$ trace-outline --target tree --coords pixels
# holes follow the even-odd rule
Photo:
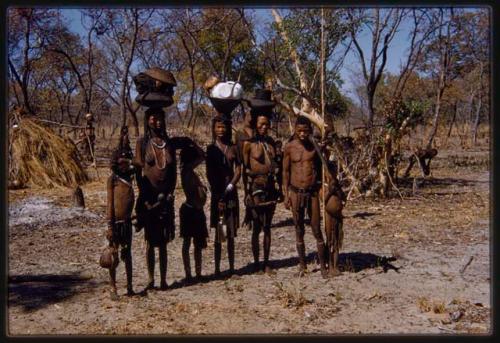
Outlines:
[[[17,86],[13,91],[19,90],[21,94],[16,95],[16,97],[30,114],[35,115],[37,110],[33,105],[33,94],[36,94],[36,85],[32,84],[33,63],[40,59],[43,54],[48,38],[54,34],[54,28],[57,24],[60,15],[58,11],[49,9],[37,8],[10,8],[8,12],[9,31],[8,40],[8,57],[9,73],[10,77]]]
[[[130,95],[128,85],[132,85],[130,72],[134,60],[139,36],[144,27],[152,16],[155,10],[151,9],[143,9],[131,8],[129,9],[105,9],[103,15],[99,18],[98,27],[107,28],[102,35],[98,36],[101,42],[100,48],[106,52],[107,58],[118,84],[119,89],[116,89],[116,100],[120,105],[120,110],[122,118],[122,125],[125,125],[127,121],[127,114],[130,113],[132,118],[132,123],[135,129],[135,134],[139,135],[138,121],[136,115],[136,111],[131,111],[127,104],[131,104]]]
[[[350,26],[350,33],[362,70],[363,76],[365,80],[366,91],[368,102],[368,108],[369,112],[368,123],[369,128],[373,127],[375,114],[374,99],[375,93],[384,71],[387,60],[387,52],[389,45],[393,39],[402,20],[406,14],[405,9],[396,8],[384,9],[376,8],[371,10],[361,9],[352,9],[348,10],[348,15],[352,23]],[[360,45],[358,36],[359,32],[358,27],[360,30],[367,29],[372,33],[371,47],[369,56],[369,60],[366,60],[364,52]]]

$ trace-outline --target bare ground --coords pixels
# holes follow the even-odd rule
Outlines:
[[[98,257],[105,244],[105,168],[99,171],[100,179],[83,186],[87,208],[84,212],[71,206],[71,189],[9,191],[9,286],[8,331],[10,335],[71,334],[316,334],[424,334],[487,334],[491,332],[489,151],[456,154],[441,150],[434,164],[433,177],[413,193],[411,180],[401,187],[405,199],[376,200],[358,199],[349,202],[344,212],[345,241],[341,256],[342,275],[334,279],[322,280],[315,259],[315,242],[310,230],[305,231],[310,273],[300,279],[296,277],[297,263],[294,231],[288,211],[281,205],[277,207],[272,234],[271,259],[276,275],[253,274],[248,265],[252,260],[249,231],[239,229],[236,245],[236,276],[213,279],[213,241],[203,253],[204,282],[185,286],[181,281],[184,276],[181,255],[181,238],[168,245],[168,281],[170,289],[166,291],[151,291],[142,296],[125,297],[125,275],[123,263],[118,266],[119,301],[110,301],[107,271],[98,266]],[[139,292],[146,286],[145,245],[142,232],[133,235],[134,289]],[[181,189],[175,201],[180,205],[184,198]],[[227,259],[221,267],[227,269]]]

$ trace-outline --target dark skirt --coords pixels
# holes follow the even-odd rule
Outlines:
[[[120,245],[124,247],[130,247],[132,240],[132,225],[130,220],[123,221],[119,221],[114,224],[112,231],[112,243],[116,245]]]
[[[179,215],[180,217],[180,236],[184,238],[191,238],[189,237],[197,238],[201,237],[205,238],[208,237],[208,231],[206,223],[206,217],[204,213],[203,209],[197,209],[188,205],[184,203],[181,206]]]
[[[237,236],[237,230],[239,227],[239,202],[237,192],[233,191],[231,196],[225,200],[225,209],[223,214],[224,222],[227,226],[228,230],[228,235],[233,234],[233,238]],[[221,199],[222,199],[222,195],[212,193],[211,199],[210,210],[210,227],[216,228],[219,221],[220,216],[218,204]]]
[[[253,203],[261,203],[277,200],[278,192],[275,187],[274,177],[267,175],[250,176],[250,190]],[[271,227],[272,219],[274,215],[276,204],[271,204],[269,205],[250,208],[250,218],[253,222],[251,227],[258,229]]]
[[[145,240],[152,246],[157,247],[166,244],[174,239],[175,231],[175,222],[174,201],[163,202],[161,206],[148,211],[144,217],[145,223]]]

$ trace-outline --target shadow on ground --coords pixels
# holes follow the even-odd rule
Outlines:
[[[83,276],[79,274],[43,274],[39,275],[13,275],[9,276],[8,293],[8,304],[12,307],[20,306],[25,311],[33,311],[65,300],[83,291],[86,291],[97,286],[88,276]]]
[[[441,186],[445,187],[450,186],[473,186],[475,185],[488,183],[491,181],[470,180],[466,179],[454,178],[435,178],[431,177],[423,178],[419,176],[415,178],[418,187],[435,186]],[[403,187],[412,188],[414,180],[413,176],[408,178],[398,178],[397,185]]]
[[[281,220],[278,222],[272,224],[271,227],[272,228],[278,228],[290,226],[294,226],[294,223],[292,218],[287,218],[282,220]],[[310,218],[307,217],[307,214],[306,217],[304,220],[304,225],[309,226],[310,224]]]
[[[391,269],[399,273],[399,268],[390,263],[398,259],[395,257],[390,257],[382,256],[370,253],[356,252],[341,253],[339,257],[339,268],[342,272],[353,273],[357,273],[364,270],[382,267],[384,273]],[[169,285],[169,289],[175,289],[185,287],[199,283],[205,283],[217,280],[224,280],[230,278],[232,275],[225,271],[217,276],[213,274],[205,276],[200,280],[191,282],[177,281]],[[300,262],[297,256],[276,260],[271,260],[270,265],[273,270],[297,266]],[[253,269],[253,262],[241,268],[236,269],[234,274],[239,276],[255,274],[263,274],[262,270],[257,272]],[[316,252],[310,252],[306,257],[309,271],[314,271],[318,269],[314,261],[317,259]]]
[[[365,212],[358,212],[352,215],[352,218],[356,218],[365,219],[368,217],[370,217],[378,215],[377,213],[369,212],[363,211]]]
[[[348,253],[340,254],[339,259],[339,267],[341,271],[358,273],[359,272],[366,269],[371,269],[379,267],[382,267],[384,272],[386,272],[391,269],[399,273],[399,267],[396,267],[390,263],[398,259],[396,257],[392,257],[380,256],[372,253],[352,252]]]

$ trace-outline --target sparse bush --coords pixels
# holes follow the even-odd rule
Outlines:
[[[282,282],[276,282],[273,284],[278,290],[278,297],[281,301],[284,307],[295,308],[299,308],[307,304],[311,303],[313,302],[305,297],[302,291],[305,287],[301,286],[298,284],[294,285],[291,287],[285,287]]]

